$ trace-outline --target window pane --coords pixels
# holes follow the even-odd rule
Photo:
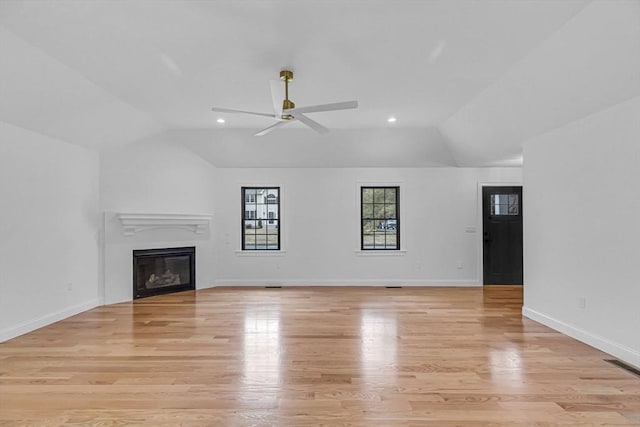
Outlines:
[[[386,189],[385,190],[385,202],[387,203],[391,203],[395,204],[396,200],[396,189],[394,188],[388,188]]]
[[[373,204],[363,204],[362,209],[362,218],[368,219],[373,218]]]
[[[374,204],[374,212],[373,217],[377,219],[380,218],[384,218],[384,213],[385,205],[383,204]]]
[[[278,221],[276,220],[272,220],[274,221],[269,221],[269,223],[266,229],[267,234],[273,234],[277,235],[278,233]]]
[[[268,205],[267,208],[267,217],[270,219],[277,219],[278,217],[278,205],[276,204],[272,205]]]
[[[275,189],[271,188],[273,189],[268,189],[266,193],[265,203],[270,204],[276,204],[278,203],[278,199],[279,193],[278,189]]]
[[[363,248],[373,249],[374,238],[373,234],[367,233],[369,234],[363,234]]]
[[[248,203],[255,203],[256,195],[256,190],[246,189],[245,192],[245,202]]]
[[[490,197],[491,203],[491,215],[519,215],[519,194],[495,194]]]
[[[268,248],[266,249],[277,249],[279,246],[278,235],[276,234],[271,234],[266,236],[268,244]]]
[[[256,249],[260,250],[261,249],[266,249],[267,247],[267,236],[265,235],[257,235],[255,236],[256,240]]]
[[[393,205],[385,205],[385,211],[384,218],[388,219],[392,219],[396,218],[396,208],[395,204],[391,204]]]
[[[509,194],[508,205],[508,214],[511,215],[518,215],[519,213],[519,198],[518,194]]]
[[[245,220],[244,222],[244,226],[245,230],[249,230],[257,228],[256,227],[256,221],[250,220]]]
[[[387,248],[395,248],[397,244],[397,235],[395,230],[387,230],[386,236],[386,240]]]
[[[384,203],[384,188],[375,188],[374,191],[374,203]]]
[[[250,245],[253,246],[255,245],[255,234],[253,233],[245,233],[244,238],[245,247]]]
[[[373,230],[375,226],[374,221],[363,221],[362,230],[363,233],[371,233]]]
[[[373,203],[373,189],[369,188],[366,188],[362,190],[362,202],[365,203]]]

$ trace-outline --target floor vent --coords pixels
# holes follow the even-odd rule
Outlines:
[[[632,366],[620,361],[616,359],[604,359],[604,361],[621,368],[639,377],[640,377],[640,370]]]
[[[390,289],[395,289],[402,288],[402,286],[385,286],[385,288]]]
[[[264,287],[267,289],[275,289],[273,288],[277,289],[282,288],[282,286],[276,285],[269,285]]]

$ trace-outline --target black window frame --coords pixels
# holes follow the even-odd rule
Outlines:
[[[363,251],[401,251],[401,237],[400,204],[400,186],[385,186],[380,185],[376,186],[360,186],[360,249]],[[396,194],[395,201],[395,218],[386,218],[364,218],[364,192],[369,189],[374,190],[374,196],[376,189],[394,189]],[[375,221],[380,220],[387,221],[391,219],[396,220],[395,232],[396,230],[396,247],[392,248],[388,248],[386,242],[386,235],[385,238],[385,247],[375,247],[375,234],[374,237],[374,247],[365,247],[364,242],[364,229],[365,221]],[[392,205],[392,203],[387,203],[386,200],[382,203],[384,212],[386,205]],[[374,205],[373,201],[371,204]]]
[[[258,187],[252,186],[241,186],[241,251],[281,251],[281,203],[281,188],[278,186],[262,186]],[[257,221],[261,220],[268,228],[268,224],[272,224],[276,223],[277,235],[277,247],[273,248],[269,247],[268,237],[267,238],[267,243],[265,248],[258,248],[256,243],[253,248],[247,247],[245,239],[245,222],[246,220]],[[254,219],[246,218],[247,214],[246,207],[247,204],[245,200],[247,190],[256,190],[256,195],[253,202],[249,202],[256,205],[277,206],[277,218],[268,218],[269,215],[267,211],[267,218],[258,218],[257,212]],[[275,202],[273,201],[267,202],[267,199],[266,195],[264,203],[258,204],[257,191],[263,190],[268,194],[269,190],[277,190],[277,197]],[[269,236],[268,233],[264,235]]]

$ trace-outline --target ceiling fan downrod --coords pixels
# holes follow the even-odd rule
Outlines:
[[[293,79],[293,72],[289,70],[282,70],[280,73],[280,80],[284,81],[285,85],[285,98],[283,102],[283,109],[282,107],[283,113],[281,118],[284,120],[290,120],[294,119],[293,115],[288,114],[284,113],[287,110],[295,108],[295,103],[288,99],[288,85]]]

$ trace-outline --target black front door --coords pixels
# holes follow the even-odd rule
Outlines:
[[[522,197],[522,187],[518,186],[500,187],[492,187],[484,186],[483,191],[483,260],[484,284],[523,284]]]

